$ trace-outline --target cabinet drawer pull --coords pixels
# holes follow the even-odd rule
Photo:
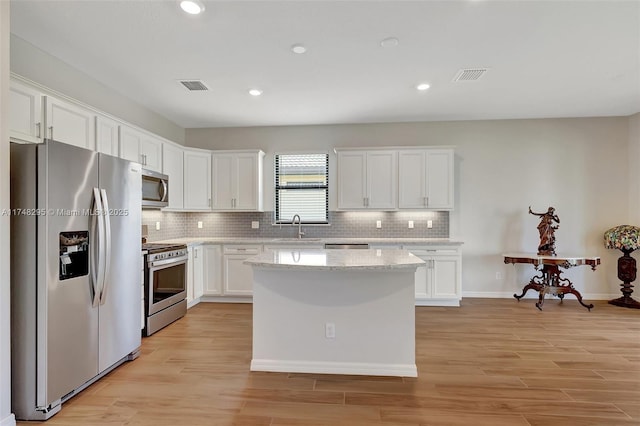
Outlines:
[[[53,126],[49,126],[49,128],[50,136],[49,134],[50,139],[54,140],[53,139]]]
[[[36,129],[37,133],[36,136],[39,140],[41,137],[41,123],[39,122],[34,125],[36,125]]]

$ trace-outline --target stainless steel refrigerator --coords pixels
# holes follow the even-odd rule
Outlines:
[[[50,140],[42,144],[32,145],[11,144],[11,261],[12,407],[18,419],[43,421],[58,412],[64,402],[123,362],[137,357],[141,341],[140,319],[141,315],[141,164]]]

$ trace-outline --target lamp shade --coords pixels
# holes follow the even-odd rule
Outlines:
[[[640,248],[640,227],[628,225],[621,225],[610,229],[604,233],[605,247],[611,249],[615,249],[632,251]]]

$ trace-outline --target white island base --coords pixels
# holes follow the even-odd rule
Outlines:
[[[285,268],[261,267],[254,264],[253,305],[253,358],[251,364],[252,371],[398,376],[417,377],[415,358],[415,266],[391,269],[324,270],[320,269],[300,270]]]

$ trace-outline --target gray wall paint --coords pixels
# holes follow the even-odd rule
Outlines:
[[[562,222],[556,234],[558,251],[602,256],[602,265],[594,273],[587,268],[572,268],[565,273],[586,296],[603,298],[617,294],[619,281],[616,276],[616,252],[604,249],[602,234],[608,228],[630,220],[628,169],[630,118],[626,117],[399,123],[310,126],[197,129],[186,129],[186,146],[212,149],[236,149],[259,148],[265,150],[265,210],[273,210],[273,153],[300,150],[326,151],[331,153],[330,170],[335,171],[334,147],[443,145],[455,146],[456,208],[450,215],[450,236],[465,241],[463,248],[463,291],[466,296],[490,296],[507,297],[520,288],[533,275],[533,267],[503,265],[501,253],[513,251],[535,251],[538,243],[537,218],[526,213],[529,206],[538,211],[554,205]],[[335,188],[333,188],[331,205],[335,207]],[[496,272],[500,272],[503,279],[496,279]]]
[[[11,56],[11,71],[27,79],[107,113],[179,144],[184,144],[185,138],[185,133],[184,129],[166,118],[150,110],[83,73],[22,39],[11,34],[10,52]]]

